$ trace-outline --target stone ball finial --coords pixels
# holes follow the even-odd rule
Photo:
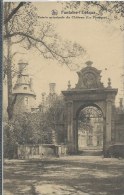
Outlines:
[[[112,79],[108,78],[108,88],[111,88],[111,80]]]
[[[88,67],[91,67],[93,63],[92,61],[87,61],[86,64]]]
[[[71,88],[71,84],[69,79],[68,84],[68,90],[72,89]]]

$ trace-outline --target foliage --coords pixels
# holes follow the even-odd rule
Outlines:
[[[9,158],[10,159],[15,157],[17,146],[16,136],[16,132],[14,130],[13,126],[8,122],[9,123],[4,122],[3,127],[3,131],[4,129],[3,133],[3,137],[4,143],[3,141],[4,152],[4,156],[5,158]]]
[[[11,18],[9,17],[12,13],[14,9],[18,7],[20,3],[5,3],[4,6],[4,21],[5,25],[4,32],[4,39],[6,44],[7,39],[11,39],[11,43],[12,45],[17,44],[22,44],[24,48],[28,50],[32,48],[34,48],[39,51],[42,56],[48,59],[55,59],[60,62],[58,63],[65,64],[70,67],[74,64],[74,59],[79,56],[84,55],[85,51],[80,45],[76,43],[72,43],[71,41],[66,41],[62,40],[62,38],[56,34],[54,25],[52,23],[48,22],[43,22],[37,14],[37,10],[32,3],[23,3],[20,8],[17,11]],[[10,18],[9,20],[7,19]]]
[[[22,144],[20,145],[27,144],[49,144],[53,143],[53,132],[57,132],[58,133],[56,126],[56,125],[60,120],[63,121],[63,118],[60,117],[63,116],[63,112],[64,108],[63,100],[58,97],[53,103],[46,111],[46,112],[39,111],[35,113],[21,113],[13,117],[13,120],[9,121],[8,123],[4,123],[4,128],[3,126],[4,132],[4,151],[5,157],[12,158],[16,157],[17,148],[18,144]]]
[[[114,16],[115,16],[114,19],[121,18],[119,17],[124,17],[124,2],[118,1],[90,1],[84,2],[78,1],[74,1],[72,2],[66,2],[65,6],[67,6],[64,8],[69,9],[67,8],[72,9],[79,9],[80,7],[80,10],[85,11],[91,10],[90,9],[91,7],[92,11],[94,7],[97,13],[98,11],[98,14],[104,15],[103,14],[108,12],[109,13],[111,14],[107,16],[113,17]]]
[[[85,13],[90,12],[88,13],[92,12],[93,13],[94,11],[94,17],[95,15],[98,19],[98,20],[96,20],[101,22],[101,21],[100,19],[99,21],[99,17],[102,17],[101,16],[107,19],[103,21],[109,22],[118,21],[122,21],[120,22],[119,23],[120,27],[119,25],[120,30],[124,30],[123,18],[124,16],[124,2],[122,1],[82,1],[75,1],[71,2],[64,2],[63,5],[64,8],[63,9],[67,11],[81,11]]]
[[[17,133],[18,131],[17,138],[18,144],[35,144],[42,143],[46,142],[46,143],[50,141],[49,134],[47,126],[46,120],[44,120],[44,115],[39,112],[35,113],[27,113],[19,115],[13,120],[13,126]]]
[[[49,126],[52,130],[52,138],[53,142],[60,144],[60,143],[64,143],[66,138],[65,131],[65,126],[64,128],[65,122],[65,103],[62,96],[60,95],[61,96],[56,96],[55,100],[52,103],[46,112],[46,114],[47,122]]]
[[[49,129],[43,129],[47,127],[46,126],[44,122],[42,121],[43,115],[42,117],[41,113],[25,113],[14,116],[10,123],[9,121],[5,126],[4,124],[4,151],[5,157],[14,158],[14,154],[19,143],[20,144],[31,144],[46,143],[50,142],[51,136],[49,132]]]
[[[45,114],[47,115],[47,120],[48,118],[49,123],[53,129],[54,128],[55,128],[56,123],[63,121],[64,107],[64,101],[62,96],[56,96],[56,97],[52,102],[52,104],[49,104],[49,106]]]
[[[12,87],[12,82],[13,76],[19,71],[15,70],[13,61],[14,57],[19,52],[13,52],[14,47],[15,49],[15,44],[21,45],[21,46],[27,50],[34,48],[38,51],[40,55],[47,59],[57,60],[60,64],[64,64],[70,68],[76,63],[77,63],[75,59],[77,59],[77,57],[82,56],[82,58],[85,53],[85,51],[79,44],[70,42],[71,41],[65,41],[61,39],[61,37],[56,34],[55,29],[55,28],[51,23],[47,22],[44,23],[40,18],[37,13],[37,11],[33,4],[34,3],[19,2],[21,3],[15,2],[8,2],[4,3],[4,43],[5,47],[4,52],[5,53],[4,60],[4,77],[7,76],[8,98],[8,118],[11,119],[13,115],[13,106]]]

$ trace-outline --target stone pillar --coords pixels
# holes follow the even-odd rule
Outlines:
[[[112,108],[112,141],[111,139],[112,143],[113,144],[114,144],[116,139],[115,138],[116,134],[115,129],[116,131],[115,126],[116,112],[115,105],[113,103]]]
[[[105,157],[106,151],[106,125],[107,127],[106,122],[106,117],[103,117],[103,154]]]
[[[72,101],[68,101],[67,104],[67,139],[68,153],[72,154],[72,152],[73,154],[75,150],[74,149],[74,138],[73,123],[73,102]]]
[[[111,137],[112,123],[112,101],[108,100],[107,99],[106,106],[106,130],[105,135],[106,149],[108,148],[111,143]]]
[[[73,133],[74,143],[74,153],[77,153],[78,151],[78,135],[77,122],[76,118],[73,118],[73,131],[74,135]]]

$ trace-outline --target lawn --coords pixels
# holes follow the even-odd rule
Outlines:
[[[53,158],[45,158],[41,160],[35,159],[37,160],[5,160],[4,165],[4,195],[124,195],[124,159],[108,159],[100,157],[76,156],[67,156],[69,157]]]

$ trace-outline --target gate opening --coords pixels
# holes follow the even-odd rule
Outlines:
[[[103,151],[103,116],[102,111],[98,108],[94,106],[88,106],[84,108],[80,111],[80,112],[78,116],[78,152],[81,152],[89,150],[94,151]]]

